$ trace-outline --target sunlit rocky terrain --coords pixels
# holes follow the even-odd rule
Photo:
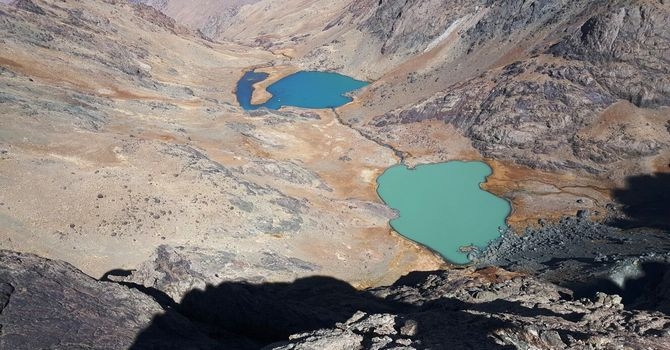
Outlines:
[[[261,347],[288,349],[508,349],[666,349],[670,343],[670,239],[670,5],[665,1],[495,1],[288,0],[192,1],[179,0],[1,0],[0,5],[0,297],[0,349],[256,349]],[[398,162],[411,166],[452,160],[482,160],[494,170],[482,187],[512,203],[508,232],[466,267],[449,264],[432,251],[398,235],[388,224],[397,214],[376,195],[377,176]],[[353,102],[335,109],[242,110],[235,97],[236,84],[245,72],[253,69],[270,74],[254,91],[253,101],[267,99],[266,86],[299,70],[335,71],[371,83],[352,94]]]

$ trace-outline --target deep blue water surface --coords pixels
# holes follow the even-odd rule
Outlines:
[[[252,71],[246,73],[238,83],[236,93],[239,104],[246,110],[254,110],[262,107],[270,109],[278,109],[283,106],[289,106],[318,109],[339,107],[353,100],[344,95],[348,92],[353,91],[367,85],[367,82],[357,80],[340,74],[327,72],[303,71],[290,75],[274,83],[267,88],[268,92],[272,94],[272,98],[263,104],[255,105],[250,104],[254,84],[267,78],[268,74],[264,73],[257,73]]]

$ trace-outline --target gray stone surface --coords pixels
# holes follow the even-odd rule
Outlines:
[[[65,263],[7,251],[0,251],[0,349],[121,349],[215,349],[220,348],[255,349],[420,349],[448,347],[454,349],[586,349],[639,348],[664,349],[670,338],[670,317],[663,313],[629,308],[620,296],[597,293],[591,298],[573,299],[570,290],[521,274],[494,268],[411,273],[391,286],[359,291],[341,281],[326,277],[309,277],[290,283],[254,283],[230,281],[189,291],[177,302],[165,303],[160,290],[125,282],[121,285],[111,282],[96,281]],[[667,293],[670,275],[666,272],[656,286],[656,293]],[[172,276],[179,280],[187,276]]]
[[[193,289],[204,289],[209,285],[216,285],[223,282],[245,280],[249,282],[262,283],[270,275],[285,275],[289,276],[301,273],[315,273],[320,270],[320,266],[297,258],[284,256],[270,250],[262,250],[253,255],[238,255],[233,250],[227,251],[194,247],[175,247],[163,245],[157,248],[151,260],[144,263],[126,276],[110,276],[110,278],[121,282],[131,283],[160,290],[175,300],[179,300]]]
[[[670,19],[670,8],[661,1],[620,1],[615,4],[604,1],[511,1],[487,2],[488,11],[484,17],[460,36],[468,51],[491,50],[507,45],[506,40],[518,40],[524,31],[538,32],[531,40],[545,38],[529,48],[529,55],[499,68],[491,69],[477,76],[451,84],[433,96],[377,116],[365,125],[354,125],[373,135],[393,134],[391,126],[437,120],[453,125],[472,141],[473,146],[488,157],[549,170],[578,170],[598,175],[614,170],[617,162],[656,155],[670,147],[670,138],[651,129],[645,131],[624,121],[616,127],[597,129],[603,136],[594,138],[584,131],[595,124],[604,111],[618,101],[627,101],[638,107],[654,109],[670,106],[670,32],[666,24]],[[393,27],[382,30],[378,28],[394,21],[383,21],[390,13],[401,14],[399,2],[384,2],[378,11],[387,11],[370,19],[366,29],[387,35],[385,47],[410,46],[420,52],[430,37],[409,39]],[[433,9],[437,22],[436,29],[450,21],[444,10]],[[409,1],[403,7],[426,6],[427,2]],[[407,48],[400,52],[413,52]]]
[[[576,297],[591,297],[597,292],[604,292],[621,295],[627,307],[670,312],[670,300],[668,296],[667,276],[670,264],[670,245],[665,231],[650,229],[623,229],[592,221],[585,217],[567,217],[555,224],[546,224],[537,228],[529,228],[520,236],[508,231],[483,251],[472,255],[478,266],[496,266],[526,274],[569,288]]]
[[[667,315],[656,312],[626,311],[620,297],[599,293],[592,299],[571,300],[567,297],[566,290],[548,283],[495,269],[478,271],[470,270],[415,274],[397,282],[394,286],[375,289],[369,292],[387,301],[398,303],[394,313],[374,313],[357,312],[348,320],[328,329],[293,335],[288,342],[267,347],[267,349],[305,349],[316,348],[339,349],[435,349],[447,347],[451,349],[578,349],[645,348],[664,349],[669,337],[670,319]]]
[[[152,316],[163,311],[160,306],[147,295],[113,283],[97,281],[64,262],[47,260],[33,255],[16,253],[2,250],[0,254],[0,349],[120,349],[129,347],[138,333],[151,323]]]

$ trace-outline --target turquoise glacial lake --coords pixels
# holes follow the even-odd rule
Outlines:
[[[345,94],[368,85],[367,82],[357,80],[340,74],[328,72],[306,71],[298,72],[281,79],[269,86],[267,90],[273,97],[265,103],[256,105],[251,105],[251,100],[254,84],[267,78],[268,74],[249,71],[238,82],[236,92],[238,103],[246,110],[254,110],[260,108],[265,108],[275,110],[283,106],[290,106],[315,109],[336,108],[352,101],[350,97],[345,96]]]
[[[412,170],[400,164],[387,169],[377,180],[379,195],[388,206],[398,211],[399,216],[390,223],[396,232],[437,252],[449,261],[458,264],[469,263],[466,253],[459,251],[460,246],[476,246],[484,249],[489,242],[500,235],[500,228],[506,227],[506,219],[512,208],[507,201],[481,189],[480,185],[492,172],[491,168],[483,162],[473,162],[451,161],[453,162],[421,165]]]

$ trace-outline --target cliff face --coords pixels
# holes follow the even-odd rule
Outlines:
[[[430,0],[432,1],[383,1],[376,4],[370,2],[369,6],[374,4],[374,11],[368,18],[358,25],[359,29],[370,33],[373,37],[382,42],[380,53],[388,56],[399,55],[407,57],[421,53],[437,44],[449,34],[448,30],[464,16],[471,13],[484,4],[484,1],[450,1],[446,3],[442,1]],[[354,10],[359,11],[356,7]]]
[[[52,261],[30,255],[16,253],[2,250],[0,254],[0,349],[36,349],[40,348],[61,349],[71,349],[86,348],[92,346],[98,349],[118,349],[130,347],[137,333],[149,325],[153,315],[162,312],[162,308],[148,296],[139,292],[113,283],[97,281],[64,262]]]

